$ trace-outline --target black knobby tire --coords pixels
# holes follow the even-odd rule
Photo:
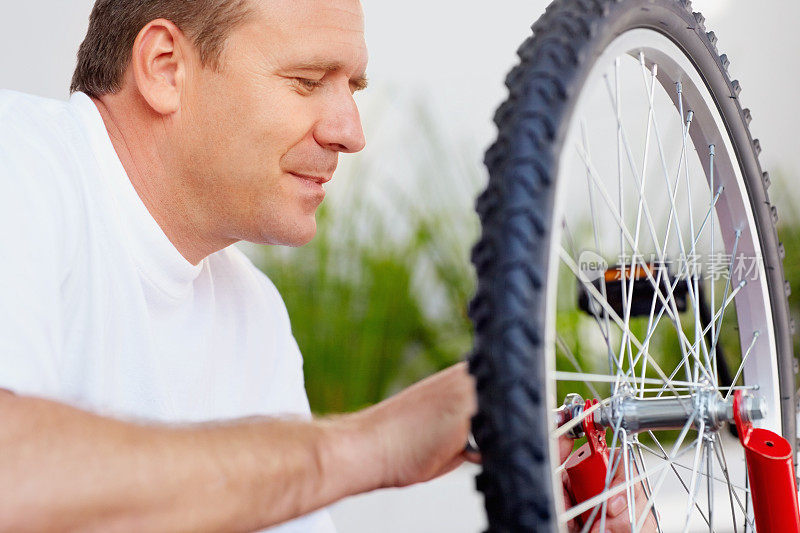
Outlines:
[[[744,177],[762,244],[777,344],[784,435],[795,445],[795,362],[792,349],[787,297],[789,289],[784,280],[782,261],[784,254],[775,229],[775,212],[767,196],[768,176],[762,173],[758,159],[759,145],[749,133],[750,112],[741,108],[738,98],[740,86],[727,75],[727,58],[718,56],[715,34],[706,32],[701,14],[692,12],[688,0],[556,0],[533,26],[533,35],[519,49],[520,64],[507,76],[508,99],[498,110],[494,119],[500,133],[484,158],[491,180],[475,205],[482,223],[482,235],[472,254],[478,277],[478,288],[469,310],[475,329],[475,344],[469,367],[477,381],[479,408],[472,429],[483,456],[483,470],[477,479],[477,488],[484,493],[490,532],[546,532],[558,530],[548,445],[549,406],[545,393],[545,332],[547,277],[558,160],[575,101],[595,60],[615,37],[634,28],[654,29],[670,38],[684,51],[703,76],[725,122]]]

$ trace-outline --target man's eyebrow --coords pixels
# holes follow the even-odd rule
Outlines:
[[[343,69],[343,65],[337,61],[311,60],[291,65],[286,70],[300,70],[317,71],[336,72]],[[363,74],[351,79],[350,83],[354,90],[358,91],[366,89],[368,85],[368,78]]]

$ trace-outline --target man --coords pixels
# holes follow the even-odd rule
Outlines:
[[[16,393],[0,392],[0,530],[201,531],[252,531],[297,518],[350,494],[430,479],[460,464],[474,402],[471,381],[462,365],[454,367],[369,410],[338,418],[310,421],[302,379],[302,364],[281,299],[270,282],[231,244],[239,240],[297,246],[307,243],[315,233],[314,215],[341,153],[358,152],[365,144],[352,92],[365,86],[366,53],[360,4],[355,0],[150,0],[98,0],[80,53],[68,104],[4,92],[0,98],[0,240],[5,251],[0,276],[0,386]],[[281,531],[326,532],[333,530],[327,514],[316,514],[285,525]]]
[[[97,0],[79,56],[68,104],[7,92],[0,92],[0,239],[5,249],[0,275],[0,385],[0,499],[0,531],[250,531],[280,524],[280,532],[333,532],[328,515],[314,511],[351,494],[429,480],[463,463],[470,416],[475,412],[474,386],[463,365],[453,367],[364,412],[311,421],[302,378],[302,363],[283,303],[273,285],[232,244],[241,240],[265,244],[300,246],[315,236],[315,214],[341,153],[356,153],[366,144],[352,93],[364,87],[367,58],[359,0]]]

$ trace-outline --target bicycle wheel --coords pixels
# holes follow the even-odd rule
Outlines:
[[[774,227],[778,217],[767,196],[768,178],[759,165],[760,144],[749,133],[750,112],[739,105],[739,82],[729,80],[727,56],[718,54],[715,37],[687,0],[555,0],[533,27],[534,35],[519,48],[520,64],[507,76],[508,99],[497,111],[498,138],[484,158],[491,178],[476,207],[484,230],[472,253],[479,284],[469,312],[475,328],[475,344],[469,364],[478,386],[479,408],[472,429],[483,456],[483,470],[476,483],[484,495],[490,531],[557,531],[596,507],[582,530],[605,526],[605,504],[616,492],[607,482],[602,493],[582,508],[562,502],[562,475],[556,440],[566,431],[558,428],[553,413],[569,392],[600,400],[607,414],[612,465],[625,469],[624,486],[643,485],[647,504],[639,515],[628,514],[630,526],[641,527],[648,513],[656,516],[660,530],[753,530],[742,449],[710,411],[723,410],[735,388],[758,394],[767,410],[756,424],[784,435],[795,448],[795,363],[782,262],[784,252]],[[621,407],[655,399],[656,422]],[[669,404],[683,406],[684,415],[670,411]]]

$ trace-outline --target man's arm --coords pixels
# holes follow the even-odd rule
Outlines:
[[[385,486],[401,486],[430,479],[460,464],[470,418],[475,408],[473,384],[462,363],[440,373],[384,402],[359,413],[309,422],[253,417],[232,422],[178,427],[140,425],[101,417],[54,402],[0,391],[0,530],[31,531],[80,529],[110,531],[250,531],[273,525],[307,513],[347,496]]]

